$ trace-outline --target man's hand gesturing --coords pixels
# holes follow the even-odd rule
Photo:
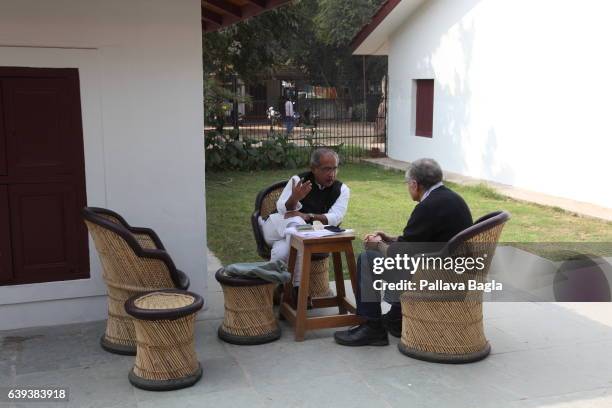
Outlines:
[[[301,180],[296,183],[295,180],[292,180],[292,198],[296,200],[296,201],[300,201],[305,198],[307,194],[311,191],[312,187],[312,183],[308,180],[304,182]]]
[[[292,193],[289,199],[286,201],[285,206],[287,211],[292,211],[296,209],[298,205],[298,202],[305,198],[307,194],[311,191],[312,187],[312,183],[309,181],[302,182],[302,180],[300,180],[296,183],[295,179],[292,179]]]

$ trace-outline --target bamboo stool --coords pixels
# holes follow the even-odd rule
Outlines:
[[[203,298],[195,293],[173,289],[166,289],[137,295],[130,298],[125,304],[125,311],[134,318],[134,326],[136,331],[137,351],[134,367],[129,374],[129,381],[135,386],[142,389],[156,391],[174,390],[191,386],[197,382],[202,376],[202,369],[195,352],[194,337],[196,314],[203,306]]]
[[[329,253],[323,254],[313,254],[311,258],[310,284],[309,291],[309,296],[312,298],[316,298],[334,296],[334,292],[329,288]]]
[[[256,278],[238,278],[225,275],[222,268],[216,272],[215,277],[222,287],[224,295],[224,319],[218,330],[218,337],[228,343],[240,345],[253,345],[267,343],[278,339],[282,334],[273,311],[273,293],[277,284]]]

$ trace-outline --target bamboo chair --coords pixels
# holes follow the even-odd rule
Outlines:
[[[127,299],[136,294],[147,291],[172,288],[187,289],[189,285],[189,278],[175,266],[156,233],[152,229],[132,227],[119,214],[107,209],[91,207],[85,207],[82,212],[87,227],[94,241],[103,269],[103,277],[107,286],[108,300],[108,317],[105,333],[101,338],[101,346],[107,351],[118,354],[136,355],[136,339],[132,317],[125,313],[124,304]]]
[[[491,347],[484,334],[482,306],[482,291],[436,291],[424,289],[407,291],[401,295],[402,321],[402,333],[398,348],[405,355],[422,360],[441,363],[468,363],[483,359],[490,353]],[[486,215],[476,221],[473,226],[454,236],[440,252],[427,255],[437,257],[485,257],[484,268],[480,271],[467,272],[460,274],[448,270],[417,269],[411,280],[418,283],[422,280],[440,280],[451,283],[463,282],[467,286],[467,281],[472,279],[482,283],[487,282],[488,271],[500,236],[504,226],[510,217],[509,213],[500,211]]]
[[[286,181],[280,181],[259,192],[255,201],[255,209],[251,216],[251,223],[257,247],[258,254],[265,260],[269,260],[271,248],[266,243],[259,225],[259,216],[265,221],[276,209],[276,203],[287,183]],[[311,267],[309,293],[310,298],[334,296],[329,286],[329,267],[328,260],[329,254],[313,254],[311,258]]]
[[[179,290],[168,289],[136,295],[127,300],[125,304],[125,311],[134,318],[137,344],[137,352],[134,365],[129,374],[129,381],[136,387],[153,391],[163,391],[179,389],[191,386],[197,382],[202,376],[202,368],[197,359],[194,340],[196,314],[203,306],[203,298],[195,293]]]

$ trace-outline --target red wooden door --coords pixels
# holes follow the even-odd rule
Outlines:
[[[7,284],[43,282],[88,277],[89,271],[87,233],[80,216],[80,210],[86,203],[83,147],[78,72],[74,69],[0,68],[1,102],[6,155],[4,176],[0,174],[0,185],[4,185],[8,198],[12,277]]]
[[[9,217],[8,194],[6,186],[0,185],[0,284],[11,281],[13,277],[12,266],[12,251],[10,242]]]

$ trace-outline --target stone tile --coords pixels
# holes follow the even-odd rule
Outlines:
[[[530,312],[524,311],[518,312],[513,316],[509,316],[492,319],[488,319],[485,323],[487,327],[493,327],[502,331],[520,343],[526,343],[531,348],[542,348],[563,345],[567,345],[585,342],[612,339],[612,328],[597,322],[582,318],[574,313],[551,306],[545,305]]]
[[[502,330],[489,324],[485,323],[485,334],[491,346],[491,354],[494,355],[496,354],[527,350],[531,347],[529,340],[521,340]]]
[[[253,385],[276,384],[302,380],[306,378],[336,374],[345,372],[350,369],[349,364],[336,353],[332,345],[327,341],[313,339],[308,341],[298,342],[276,342],[263,345],[246,347],[228,345],[228,349],[242,367]]]
[[[612,328],[612,303],[595,302],[573,303],[568,302],[566,303],[560,303],[548,304],[549,307],[555,308],[563,312],[569,312],[573,314],[575,318],[584,319],[589,322],[598,323],[605,327]]]
[[[544,304],[532,302],[483,302],[483,314],[485,321],[487,320],[506,317],[511,317],[519,315],[528,315],[532,313],[539,313],[545,308]]]
[[[537,408],[541,407],[552,408],[607,408],[612,406],[612,388],[602,388],[583,392],[569,393],[548,397],[515,401],[509,405],[509,408]]]
[[[202,312],[198,315],[198,320],[218,319],[222,319],[224,315],[224,300],[222,292],[212,292],[208,291],[206,295],[206,302],[207,309]]]
[[[67,407],[90,408],[102,408],[134,404],[136,400],[134,390],[127,377],[128,373],[124,366],[112,364],[104,364],[92,367],[82,367],[57,370],[53,373],[41,372],[16,376],[17,385],[30,386],[56,386],[69,387],[70,396]]]
[[[476,368],[471,371],[471,375],[477,378],[484,383],[491,383],[500,388],[516,395],[518,399],[527,399],[557,395],[565,393],[578,392],[612,385],[612,366],[608,364],[602,364],[602,359],[609,360],[612,348],[610,342],[592,343],[580,347],[572,346],[565,346],[543,349],[539,349],[492,355]]]
[[[220,391],[236,390],[249,387],[246,376],[236,360],[230,357],[217,358],[199,359],[203,369],[203,376],[195,385],[189,388],[168,392],[156,392],[143,390],[134,388],[134,392],[139,402],[157,401],[167,401],[172,398],[172,405],[177,406],[174,401],[177,398],[182,398],[191,397],[195,395],[200,396]]]
[[[269,406],[266,400],[252,388],[245,388],[241,389],[236,389],[206,393],[183,395],[178,395],[178,392],[171,392],[166,394],[172,394],[171,406],[167,398],[139,402],[137,408],[153,408],[173,406],[173,407],[190,408],[201,408],[205,407],[224,408],[248,407],[251,408],[264,408]]]
[[[2,359],[0,362],[0,384],[5,385],[9,385],[13,383],[14,374],[13,372],[15,368],[13,362],[9,360]]]
[[[217,329],[223,320],[218,320],[208,320],[196,322],[195,337],[195,345],[197,354],[200,359],[206,358],[223,357],[230,357],[225,347],[225,343],[220,340],[217,335]]]
[[[366,383],[370,386],[393,406],[398,407],[415,406],[421,408],[436,407],[471,408],[482,408],[484,401],[495,401],[497,406],[503,406],[503,403],[517,399],[516,395],[497,387],[495,381],[485,381],[470,374],[474,367],[482,366],[483,362],[470,365],[443,365],[423,362],[407,366],[371,370],[364,374]]]
[[[399,339],[389,335],[389,346],[384,346],[348,347],[336,344],[331,336],[326,340],[335,354],[342,358],[352,370],[363,372],[369,372],[370,370],[391,367],[412,365],[419,363],[415,360],[407,357],[400,353],[397,347]]]
[[[69,402],[60,401],[54,402],[50,402],[30,401],[28,402],[23,402],[15,403],[9,407],[14,408],[63,408],[68,407]],[[4,406],[0,405],[0,408]]]
[[[214,279],[214,274],[218,269],[222,267],[221,261],[217,258],[215,254],[208,248],[207,249],[207,267],[209,275],[209,280],[210,278]]]
[[[8,352],[10,361],[14,361],[17,375],[84,366],[90,366],[122,360],[126,357],[106,352],[99,346],[99,338],[104,332],[105,322],[96,322],[77,325],[71,325],[30,329],[4,336],[2,342],[3,358]]]
[[[299,381],[276,385],[256,386],[257,391],[266,399],[267,407],[346,407],[355,408],[386,407],[390,406],[381,395],[377,393],[364,381],[362,377],[353,373],[340,373],[330,376],[316,376],[306,377]]]

